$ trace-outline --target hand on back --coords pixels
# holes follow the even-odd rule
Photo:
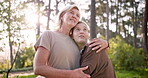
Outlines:
[[[87,69],[89,67],[87,66],[85,67],[80,68],[73,70],[72,71],[72,72],[70,76],[70,78],[90,78],[90,75],[84,73],[83,71]]]

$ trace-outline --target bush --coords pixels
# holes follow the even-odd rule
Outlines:
[[[0,62],[0,71],[8,69],[10,66],[9,61],[5,59],[2,59],[4,60]]]
[[[142,70],[135,71],[131,70],[133,71],[120,70],[116,70],[116,77],[119,78],[148,78],[148,73],[147,75],[148,71]]]
[[[16,76],[12,78],[36,78],[38,76],[34,75],[29,75],[27,76]]]
[[[144,65],[144,54],[143,56],[144,51],[140,48],[139,49],[135,49],[134,47],[129,44],[125,43],[123,39],[120,37],[118,36],[115,38],[110,39],[110,48],[109,53],[111,54],[109,54],[112,60],[113,64],[116,69],[122,69],[131,70],[143,67]]]
[[[28,67],[33,66],[33,60],[35,52],[33,48],[34,47],[28,47],[30,48],[25,47],[18,55],[15,63],[15,67],[18,68]]]
[[[3,74],[2,78],[6,78],[6,73],[3,73]]]

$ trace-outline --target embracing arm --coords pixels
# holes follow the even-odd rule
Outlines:
[[[88,43],[90,44],[89,47],[92,47],[92,50],[98,50],[96,51],[97,53],[103,50],[104,49],[108,50],[109,47],[109,43],[105,40],[99,38],[95,38],[93,39]]]
[[[43,47],[39,47],[37,50],[37,51],[34,58],[34,66],[33,64],[34,69],[34,73],[35,75],[39,75],[49,78],[49,77],[52,78],[90,78],[90,76],[86,74],[83,73],[83,70],[85,70],[89,67],[85,67],[73,70],[65,70],[57,69],[47,65],[47,61],[48,57],[50,54],[50,52],[46,49]]]

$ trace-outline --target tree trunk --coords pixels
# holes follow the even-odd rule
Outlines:
[[[52,0],[49,0],[48,9],[48,15],[47,13],[48,17],[47,24],[47,28],[46,28],[48,31],[49,27],[50,17],[51,11],[50,7],[51,1]]]
[[[95,4],[96,4],[95,0],[91,0],[91,17],[90,21],[91,19],[90,24],[90,34],[91,38],[95,38],[96,36],[96,17],[95,19],[96,15],[96,11]]]
[[[12,38],[11,31],[11,26],[10,28],[11,24],[11,19],[10,21],[11,15],[11,11],[10,7],[11,9],[11,4],[10,0],[7,2],[9,3],[8,8],[8,24],[7,22],[8,29],[7,27],[8,35],[9,42],[10,56],[10,63],[12,68],[13,64],[13,54],[12,47],[13,49],[12,45],[11,36]],[[7,71],[6,77],[8,78],[8,76],[10,71],[11,70]]]
[[[119,3],[118,1],[119,7],[118,5],[120,11],[122,8],[122,3],[123,5],[122,0],[118,0],[121,2]],[[122,25],[118,24],[118,33],[120,36],[121,32],[121,26]],[[118,16],[119,19],[122,18],[121,15],[121,13],[119,13]],[[119,12],[119,11],[118,10],[118,12]]]
[[[123,21],[122,20],[122,25],[124,33],[124,35],[127,43],[127,38],[126,40],[127,34],[125,26],[125,22]]]
[[[135,9],[135,11],[133,11],[133,26],[134,38],[134,42],[133,43],[135,48],[137,48],[137,43],[136,45],[137,41],[137,21],[138,23],[137,18],[137,7],[138,7],[135,1],[133,1],[133,9]]]
[[[143,32],[143,48],[145,52],[146,55],[148,55],[148,35],[147,37],[148,29],[148,0],[145,0],[145,8],[144,19]]]
[[[56,16],[59,12],[58,7],[59,2],[60,1],[56,0],[56,6],[55,4],[56,8]]]
[[[110,39],[109,34],[109,1],[107,0],[106,10],[107,16],[107,27],[106,36],[106,40],[109,41],[109,37]]]
[[[132,44],[135,48],[135,34],[134,30],[135,26],[135,20],[134,22],[135,17],[134,12],[135,14],[134,9],[134,1],[132,1],[132,5],[131,3],[133,11],[132,12],[132,23],[134,36],[133,39]]]
[[[116,0],[116,33],[118,33],[118,14],[119,8],[119,4],[118,0]]]
[[[37,30],[36,41],[40,35],[40,0],[38,0],[38,11],[37,9],[38,15],[38,21],[37,26]]]
[[[7,20],[9,20],[7,26],[8,24],[8,30],[7,28],[8,34],[9,43],[10,55],[10,61],[12,67],[13,58],[13,54],[12,47],[13,49],[12,44],[11,36],[12,38],[11,31],[11,19],[10,21],[11,15],[11,11],[10,7],[11,9],[11,4],[10,0],[9,1],[9,5],[8,9],[9,7],[8,16],[9,19]]]

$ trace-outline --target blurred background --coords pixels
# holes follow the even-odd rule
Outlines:
[[[91,37],[98,37],[107,40],[110,44],[109,52],[109,56],[113,63],[115,70],[117,78],[148,78],[148,0],[1,0],[0,3],[0,78],[7,78],[8,76],[11,78],[33,78],[37,76],[33,74],[32,68],[35,51],[33,46],[38,38],[44,31],[48,30],[52,30],[55,28],[56,16],[60,10],[62,10],[65,6],[69,5],[74,4],[78,5],[81,11],[82,20],[86,22],[90,26],[91,32]]]

